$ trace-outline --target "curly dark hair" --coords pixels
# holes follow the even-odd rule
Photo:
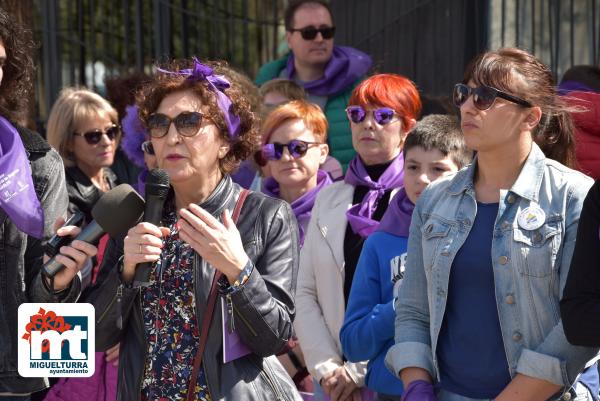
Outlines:
[[[224,175],[236,170],[240,163],[251,155],[258,149],[260,142],[259,123],[243,90],[237,82],[230,77],[228,64],[223,61],[202,62],[214,69],[215,73],[226,76],[231,83],[231,87],[224,91],[232,103],[234,113],[240,118],[239,138],[233,140],[229,138],[228,128],[222,113],[217,104],[215,93],[208,87],[208,83],[204,81],[191,80],[184,76],[157,72],[147,84],[142,86],[136,95],[136,102],[139,108],[140,119],[145,122],[150,115],[156,111],[164,98],[171,93],[190,90],[200,98],[203,104],[207,105],[211,119],[217,127],[222,138],[230,144],[229,152],[219,161],[220,170]],[[158,67],[170,71],[177,71],[188,68],[193,68],[193,60],[174,60]]]
[[[35,46],[33,39],[32,32],[17,22],[15,18],[0,7],[0,39],[6,50],[6,61],[3,67],[3,77],[0,86],[0,114],[12,121],[21,123],[26,119],[31,91],[33,87],[34,67],[32,56]]]
[[[104,81],[106,89],[106,94],[105,98],[110,102],[117,111],[120,121],[125,117],[126,111],[126,107],[135,103],[135,94],[146,82],[150,81],[151,77],[143,72],[133,72],[133,73],[121,75],[106,77]]]

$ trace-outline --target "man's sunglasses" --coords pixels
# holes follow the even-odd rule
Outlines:
[[[392,122],[393,118],[397,113],[393,109],[386,107],[382,107],[372,111],[375,122],[380,125],[385,125]],[[346,108],[346,113],[350,121],[356,124],[363,122],[366,119],[367,111],[361,106],[355,105],[357,106],[350,106]]]
[[[174,124],[176,129],[179,134],[186,137],[191,137],[197,134],[201,126],[203,118],[203,114],[199,112],[182,112],[173,118],[161,113],[155,113],[149,116],[146,120],[146,126],[151,137],[158,138],[164,137],[168,132],[172,122]]]
[[[496,98],[499,97],[525,107],[532,107],[531,103],[525,100],[488,86],[481,86],[473,88],[461,83],[462,84],[456,84],[453,91],[453,102],[457,107],[461,107],[467,100],[469,96],[473,95],[473,103],[476,108],[483,111],[489,109],[493,104]]]
[[[96,129],[82,133],[73,132],[73,136],[81,136],[85,139],[88,144],[93,145],[98,144],[101,140],[104,134],[112,141],[118,139],[120,135],[120,129],[118,125],[114,125],[104,130]]]
[[[259,165],[264,166],[268,160],[280,160],[283,156],[284,149],[287,148],[290,155],[295,159],[303,157],[307,152],[310,147],[319,145],[322,143],[308,142],[300,140],[291,140],[288,144],[275,143],[271,143],[263,145],[260,152],[255,155],[255,160]]]
[[[314,40],[317,36],[318,33],[321,33],[323,39],[331,39],[334,37],[336,29],[335,27],[325,27],[317,28],[313,26],[308,26],[303,28],[297,29],[289,29],[290,32],[300,32],[301,36],[304,40]]]

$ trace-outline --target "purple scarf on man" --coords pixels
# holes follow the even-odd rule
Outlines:
[[[415,206],[407,196],[405,188],[401,188],[399,192],[394,197],[390,202],[386,211],[380,222],[377,231],[382,231],[400,237],[408,237],[409,233],[409,229],[411,222],[412,214]]]
[[[316,187],[306,193],[291,203],[292,210],[297,220],[300,234],[300,248],[303,244],[306,231],[311,216],[311,212],[317,195],[319,191],[333,182],[328,174],[322,170],[318,170],[317,175],[317,183]],[[263,180],[263,193],[275,198],[280,198],[280,191],[279,184],[272,176]]]
[[[16,129],[8,120],[0,116],[0,206],[19,230],[33,237],[41,239],[44,232],[44,213],[34,187],[31,168],[24,146]]]
[[[377,182],[372,181],[359,155],[355,156],[350,163],[344,181],[352,186],[364,186],[370,189],[361,202],[349,208],[346,214],[348,221],[351,226],[354,233],[366,238],[377,229],[379,222],[372,218],[373,214],[376,210],[379,202],[387,191],[403,186],[403,155],[401,152],[392,162],[381,176]]]
[[[323,77],[313,81],[304,83],[304,88],[308,93],[318,96],[332,96],[341,92],[346,89],[361,77],[365,75],[371,67],[372,61],[370,56],[356,49],[350,47],[334,46],[331,59],[326,66]],[[287,61],[286,71],[288,79],[293,79],[295,72],[294,56],[291,52]]]

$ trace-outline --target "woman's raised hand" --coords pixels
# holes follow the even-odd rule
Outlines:
[[[147,222],[141,222],[129,230],[127,235],[124,240],[124,251],[122,280],[126,282],[131,282],[135,275],[135,269],[138,264],[157,261],[160,257],[163,245],[163,237],[169,234],[169,229],[165,227],[159,227]]]
[[[234,283],[248,262],[248,257],[244,249],[240,234],[236,227],[228,210],[223,211],[223,224],[206,211],[197,205],[191,204],[186,208],[182,208],[179,213],[180,218],[178,221],[180,238],[190,245],[202,258],[224,274],[228,279],[230,283]]]

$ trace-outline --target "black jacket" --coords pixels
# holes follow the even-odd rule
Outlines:
[[[33,181],[37,196],[41,203],[44,211],[44,236],[41,241],[25,234],[16,227],[4,211],[0,208],[0,393],[31,393],[47,387],[47,380],[42,378],[23,378],[17,374],[17,314],[19,305],[26,302],[38,302],[75,301],[80,291],[80,283],[77,277],[68,291],[61,293],[59,299],[55,299],[42,283],[40,271],[43,257],[43,245],[53,233],[53,225],[57,217],[65,216],[68,204],[62,159],[39,134],[17,126],[31,166]]]
[[[88,176],[81,170],[77,166],[66,167],[66,181],[69,200],[69,214],[73,214],[78,211],[82,212],[86,215],[85,224],[89,223],[92,219],[91,212],[92,208],[103,194],[92,182]],[[117,175],[109,168],[104,168],[104,175],[110,189],[118,184]]]
[[[576,243],[569,272],[563,293],[563,298],[560,303],[561,318],[566,336],[569,342],[575,345],[594,347],[600,346],[600,180],[597,180],[588,193],[584,202],[579,222]]]
[[[254,268],[250,277],[241,289],[231,294],[236,329],[240,337],[253,353],[226,364],[222,363],[222,321],[219,306],[215,310],[202,363],[213,400],[247,401],[270,400],[301,400],[293,383],[274,355],[283,349],[292,334],[292,323],[295,312],[294,295],[298,265],[298,237],[296,221],[288,204],[259,193],[251,193],[246,200],[237,224],[247,253]],[[97,350],[104,350],[121,340],[119,368],[118,400],[127,401],[138,400],[144,371],[145,356],[147,351],[139,290],[121,285],[117,271],[117,265],[122,254],[123,239],[110,241],[101,269],[112,269],[105,283],[94,292],[98,297],[92,296],[96,311],[96,338]],[[207,200],[200,205],[218,219],[225,208],[233,210],[241,188],[226,176]],[[202,321],[215,269],[196,255],[194,266],[196,314],[198,323]],[[123,330],[118,329],[121,320]]]

